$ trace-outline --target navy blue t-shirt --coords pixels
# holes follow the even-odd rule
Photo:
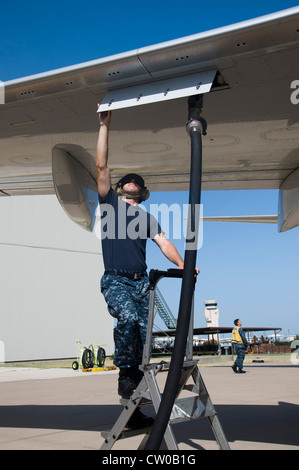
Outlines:
[[[162,232],[160,225],[154,217],[139,207],[125,202],[116,195],[111,187],[104,201],[99,195],[99,200],[101,212],[101,225],[102,247],[105,270],[118,270],[141,273],[146,272],[147,267],[146,262],[146,246],[147,238],[153,239],[157,234]]]

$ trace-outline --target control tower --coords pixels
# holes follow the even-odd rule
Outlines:
[[[207,323],[207,327],[218,327],[219,325],[219,314],[218,301],[216,300],[206,300],[205,303],[205,309],[204,314],[205,312],[205,318]],[[209,339],[213,339],[217,341],[217,334],[213,335],[210,336]]]

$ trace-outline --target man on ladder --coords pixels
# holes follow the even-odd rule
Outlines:
[[[180,268],[163,271],[151,270],[149,278],[149,300],[147,333],[145,339],[140,370],[144,375],[132,395],[123,401],[124,409],[111,430],[101,432],[104,439],[101,450],[110,450],[118,438],[131,437],[132,431],[126,432],[125,427],[132,424],[132,419],[136,419],[141,428],[149,425],[146,418],[139,418],[139,405],[152,403],[156,412],[156,417],[149,436],[147,429],[138,429],[132,432],[145,435],[138,449],[158,450],[163,440],[169,450],[179,450],[172,428],[172,423],[202,418],[208,418],[219,447],[224,450],[230,449],[216,412],[203,381],[196,361],[192,359],[193,317],[192,310],[195,280],[199,272],[195,265],[196,261],[197,241],[196,216],[200,202],[202,153],[201,134],[206,134],[206,121],[200,117],[202,105],[202,95],[188,98],[188,117],[187,130],[191,139],[191,163],[190,170],[189,209],[187,237],[188,245],[185,249],[184,262],[173,245],[164,238],[159,227],[146,236],[153,238],[167,258]],[[182,286],[176,338],[171,363],[150,364],[150,357],[154,309],[155,287],[161,277],[175,277],[182,278]],[[108,145],[108,132],[107,119],[110,124],[110,115],[100,117],[100,123],[105,126],[100,131],[98,146],[97,162],[99,174],[99,189],[100,199],[107,201],[112,194],[110,186],[110,174],[107,167]],[[134,205],[141,200],[144,181],[137,175],[127,175],[118,182],[116,189],[121,191],[121,196],[131,200],[133,195],[135,200],[126,205]],[[168,371],[165,387],[162,396],[155,376],[163,370]],[[105,272],[102,290],[108,302],[110,284],[105,286],[105,275],[112,274],[110,270]],[[179,399],[180,394],[184,390],[192,395]],[[136,261],[134,248],[130,260]],[[130,316],[128,312],[121,311],[121,316]],[[188,379],[192,377],[194,384],[187,384]],[[126,277],[123,272],[119,272],[119,278]],[[129,193],[128,182],[133,184]],[[122,396],[123,390],[121,385],[119,392]],[[142,273],[142,279],[148,276]],[[113,310],[110,305],[110,311],[113,315]],[[132,371],[132,366],[126,368]],[[118,292],[114,292],[116,299]],[[131,342],[135,339],[131,336]],[[145,328],[141,330],[145,333]]]
[[[96,161],[98,173],[98,188],[102,219],[102,246],[105,271],[101,281],[101,290],[105,298],[109,313],[118,320],[114,332],[115,351],[114,364],[120,369],[118,392],[122,398],[129,399],[142,378],[143,374],[139,369],[142,360],[143,346],[145,342],[147,327],[149,292],[149,281],[146,270],[145,254],[147,238],[151,238],[158,246],[166,257],[180,269],[184,267],[183,260],[174,246],[164,235],[157,221],[150,215],[137,206],[149,197],[149,193],[141,176],[134,174],[125,175],[116,185],[115,192],[111,187],[111,180],[110,171],[107,165],[108,159],[108,140],[111,116],[110,112],[100,113],[100,128],[97,146]],[[151,424],[150,418],[145,417],[138,408],[128,423],[128,427],[142,427]],[[122,226],[117,225],[121,219],[123,222]],[[134,224],[134,219],[139,222]]]

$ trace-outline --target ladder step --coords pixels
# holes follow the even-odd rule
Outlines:
[[[146,364],[146,368],[154,369],[159,368],[159,371],[165,371],[169,370],[170,366],[171,363],[169,362],[162,361],[159,363],[151,363],[147,365]],[[184,361],[182,368],[183,369],[194,367],[198,365],[198,361],[196,360],[188,360]]]
[[[139,404],[138,402],[138,406],[145,406],[152,405],[152,400],[147,398],[141,398],[141,400]],[[132,400],[128,399],[120,399],[119,401],[122,406],[126,406]]]
[[[172,412],[170,418],[170,423],[195,420],[212,416],[216,416],[216,412],[208,396],[199,396],[186,398],[178,399],[174,402]]]

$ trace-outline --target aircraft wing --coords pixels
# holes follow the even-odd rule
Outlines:
[[[203,221],[212,222],[223,222],[244,223],[250,223],[277,224],[278,222],[278,215],[261,215],[253,216],[255,215],[251,216],[215,216],[203,217]]]
[[[210,327],[194,328],[193,333],[195,335],[201,335],[220,334],[231,333],[233,328],[231,327],[222,327]],[[283,329],[279,327],[242,327],[245,332],[254,332],[273,331],[276,333],[280,332]],[[162,330],[158,331],[153,331],[153,337],[163,337],[167,336],[170,337],[176,335],[176,330],[167,330],[163,331]]]
[[[293,212],[294,200],[298,201],[296,170],[299,166],[299,60],[299,6],[256,19],[117,55],[45,73],[5,82],[5,104],[0,105],[0,195],[6,195],[55,193],[72,218],[84,226],[91,226],[85,219],[95,203],[95,197],[89,195],[96,190],[95,150],[98,130],[97,104],[115,94],[122,99],[123,90],[132,92],[129,99],[137,100],[135,104],[114,111],[111,126],[109,163],[114,183],[126,172],[137,172],[143,175],[150,190],[187,190],[189,182],[190,143],[185,128],[187,117],[187,99],[180,84],[193,77],[187,94],[199,93],[205,82],[200,78],[212,73],[212,81],[205,90],[203,116],[208,121],[208,135],[203,138],[203,189],[278,189],[291,174],[296,175],[288,185],[292,191],[288,213]],[[150,99],[143,104],[143,91],[158,85],[161,97],[155,103]],[[169,96],[173,81],[179,81],[173,99],[162,99]],[[75,215],[80,205],[81,216]]]

